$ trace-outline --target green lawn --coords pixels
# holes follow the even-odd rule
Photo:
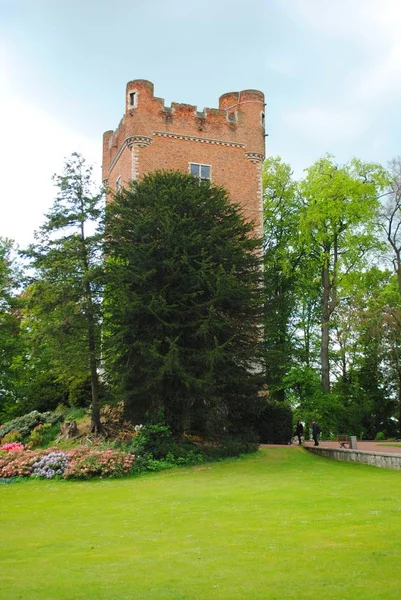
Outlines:
[[[0,600],[249,600],[360,600],[400,599],[401,590],[401,473],[362,465],[337,462],[320,458],[298,447],[267,448],[250,457],[204,466],[174,470],[132,479],[83,482],[30,481],[0,486]]]
[[[391,447],[395,447],[400,448],[401,446],[401,444],[399,443],[378,443],[378,446],[386,447],[390,446]]]

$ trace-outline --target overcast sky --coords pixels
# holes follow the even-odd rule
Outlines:
[[[0,0],[0,235],[15,239],[22,247],[32,240],[33,231],[39,226],[54,197],[51,175],[62,169],[64,158],[74,151],[80,151],[94,167],[95,177],[100,181],[102,133],[116,128],[123,114],[126,81],[142,78],[154,81],[156,95],[165,99],[167,105],[174,101],[198,105],[199,109],[217,106],[218,97],[225,92],[251,88],[262,89],[266,97],[267,155],[280,155],[293,166],[297,174],[328,151],[341,163],[353,156],[384,163],[401,153],[401,0],[204,0],[198,2],[168,0]]]

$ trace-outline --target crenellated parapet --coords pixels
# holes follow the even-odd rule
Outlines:
[[[107,173],[111,170],[126,147],[131,148],[133,144],[144,147],[152,143],[155,136],[183,140],[190,142],[243,148],[249,160],[256,161],[256,157],[263,157],[265,151],[264,94],[257,90],[246,90],[223,94],[219,99],[218,108],[205,108],[199,111],[197,106],[183,103],[172,102],[171,106],[166,106],[163,99],[154,96],[154,87],[152,82],[139,79],[127,82],[125,99],[125,113],[116,130],[105,132],[103,140],[103,178],[107,178]]]
[[[226,93],[220,96],[217,107],[200,109],[192,104],[173,102],[167,107],[163,99],[155,96],[153,82],[137,78],[126,85],[124,114],[117,128],[105,132],[103,138],[103,178],[111,199],[114,192],[127,185],[130,180],[138,180],[148,173],[157,170],[172,170],[185,172],[223,187],[227,190],[232,201],[240,205],[246,219],[253,222],[258,236],[263,230],[262,208],[262,167],[265,151],[265,101],[263,92],[251,89]]]

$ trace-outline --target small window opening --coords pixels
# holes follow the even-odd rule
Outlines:
[[[130,92],[129,95],[129,104],[132,108],[136,107],[137,103],[137,96],[136,92]]]
[[[115,184],[115,188],[116,192],[119,192],[121,190],[122,186],[121,176],[119,176],[116,181]]]
[[[265,114],[263,111],[261,114],[261,122],[262,126],[265,126]]]
[[[190,163],[190,173],[196,177],[201,181],[206,181],[211,180],[211,167],[210,165],[206,165],[195,163]]]

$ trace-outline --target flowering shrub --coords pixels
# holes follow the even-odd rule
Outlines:
[[[21,452],[9,452],[5,454],[0,454],[0,478],[15,477],[29,477],[32,473],[32,468],[34,464],[42,454],[28,450]]]
[[[133,472],[134,455],[116,450],[97,450],[82,446],[61,452],[54,448],[45,450],[33,451],[28,449],[21,451],[0,453],[0,478],[17,477],[41,477],[50,479],[57,475],[69,479],[88,479],[92,477],[118,477],[125,476]]]
[[[107,450],[103,451],[81,447],[72,449],[68,453],[70,460],[69,464],[64,473],[64,477],[68,479],[87,479],[93,477],[120,477],[131,473],[133,464],[135,459],[134,455],[116,450]]]
[[[24,449],[24,445],[21,443],[17,442],[13,442],[11,443],[6,443],[1,446],[0,450],[2,450],[8,452],[22,452]]]
[[[44,456],[32,465],[32,476],[40,477],[50,479],[56,476],[62,476],[67,468],[68,462],[68,457],[66,453],[62,452],[51,452]]]

